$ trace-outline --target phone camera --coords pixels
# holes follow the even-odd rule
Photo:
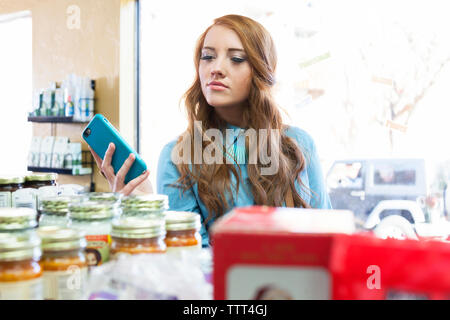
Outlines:
[[[85,137],[87,137],[91,134],[91,130],[92,129],[88,128],[83,132],[85,133],[83,133]]]

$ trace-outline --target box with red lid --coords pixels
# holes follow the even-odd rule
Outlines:
[[[352,233],[354,229],[354,220],[352,212],[343,210],[329,210],[282,208],[275,208],[256,206],[238,208],[218,220],[213,226],[211,232],[214,268],[213,272],[214,294],[214,299],[332,299],[332,276],[329,269],[331,252],[335,234],[344,233]]]
[[[450,244],[446,242],[386,239],[380,239],[367,235],[360,235],[344,236],[336,236],[333,246],[330,262],[330,270],[333,276],[333,299],[450,299]]]

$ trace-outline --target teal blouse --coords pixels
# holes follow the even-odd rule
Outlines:
[[[200,199],[198,193],[198,186],[196,185],[183,193],[181,189],[169,185],[175,183],[181,175],[170,157],[177,140],[175,139],[164,146],[161,152],[159,159],[157,173],[157,193],[167,195],[169,199],[169,206],[170,210],[196,212],[200,214],[202,223],[201,232],[203,246],[208,246],[209,242],[208,231],[215,219],[210,219],[206,225],[204,222],[208,215],[208,211]],[[314,141],[308,133],[297,127],[290,126],[285,130],[286,135],[292,138],[296,141],[304,155],[306,163],[305,169],[300,173],[302,183],[308,188],[301,187],[297,180],[295,184],[297,191],[304,200],[313,208],[331,209],[331,203],[327,191]],[[230,208],[254,205],[254,199],[250,191],[250,186],[246,164],[238,161],[241,171],[241,177],[239,193],[234,189],[233,197],[230,201]],[[226,142],[229,150],[236,150],[236,145],[245,143],[244,136],[240,134],[245,130],[232,125],[228,125],[231,135],[227,134]],[[235,177],[231,174],[232,186],[236,185]]]

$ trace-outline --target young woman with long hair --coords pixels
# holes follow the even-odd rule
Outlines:
[[[177,139],[168,143],[163,149],[159,159],[157,177],[157,193],[169,195],[170,210],[198,212],[201,216],[203,245],[209,244],[208,230],[215,219],[229,212],[232,208],[251,205],[288,206],[306,208],[332,208],[326,190],[320,164],[313,139],[302,129],[284,124],[278,107],[272,95],[277,59],[275,47],[271,36],[261,24],[247,17],[236,15],[226,15],[215,20],[200,37],[196,46],[194,58],[196,73],[195,80],[183,97],[188,119],[188,128]],[[148,172],[125,185],[122,180],[134,160],[130,157],[124,164],[122,172],[116,176],[111,172],[110,159],[114,150],[113,146],[107,152],[103,161],[95,155],[97,163],[105,173],[112,190],[128,194],[135,190],[143,189],[148,176]]]

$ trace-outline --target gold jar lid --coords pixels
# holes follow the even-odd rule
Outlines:
[[[146,195],[133,195],[121,198],[121,207],[125,209],[138,209],[145,208],[155,210],[168,210],[168,196],[160,194],[148,194]]]
[[[41,256],[40,241],[39,237],[35,234],[30,232],[22,232],[18,233],[0,233],[0,261],[13,261],[29,259],[34,258],[38,259]]]
[[[25,179],[25,177],[24,176],[8,175],[3,175],[5,176],[0,176],[0,185],[17,184],[19,184],[24,183]]]
[[[97,220],[108,219],[113,218],[115,213],[116,207],[113,203],[107,202],[103,202],[85,201],[87,202],[69,203],[69,215],[70,219],[83,220]]]
[[[86,195],[86,196],[89,200],[90,201],[105,202],[103,201],[110,202],[115,202],[119,200],[121,195],[122,194],[110,192],[91,192],[87,194]]]
[[[146,219],[134,217],[126,217],[128,218],[116,219],[112,224],[111,237],[124,238],[138,239],[149,238],[153,238],[165,235],[165,224],[163,219],[152,218]]]
[[[34,173],[29,175],[28,174],[25,178],[25,181],[56,181],[58,176],[57,173]]]
[[[195,230],[200,230],[201,226],[200,214],[194,212],[174,211],[166,211],[164,215],[165,215],[166,229],[168,231]]]
[[[9,231],[30,229],[36,227],[37,223],[36,219],[37,215],[36,211],[33,209],[20,207],[22,208],[0,208],[0,231]]]
[[[78,195],[72,196],[50,196],[44,197],[40,199],[40,209],[43,213],[47,213],[56,215],[60,215],[64,216],[68,214],[69,208],[69,203],[78,203],[82,201],[82,196]]]
[[[56,251],[62,251],[71,250],[82,249],[86,247],[86,241],[83,234],[73,229],[57,227],[58,226],[46,226],[44,227],[40,227],[37,229],[37,233],[41,240],[42,248],[43,252]]]

